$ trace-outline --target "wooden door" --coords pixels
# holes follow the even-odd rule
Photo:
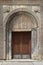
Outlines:
[[[20,59],[21,58],[23,58],[22,55],[26,55],[26,54],[31,56],[31,32],[12,32],[12,57],[14,58],[15,55],[21,55]]]

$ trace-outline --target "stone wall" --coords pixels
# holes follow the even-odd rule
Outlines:
[[[40,5],[40,8],[41,10],[39,11],[41,13],[41,17],[39,17],[39,20],[41,18],[40,22],[38,22],[40,27],[38,28],[37,32],[39,33],[37,34],[38,37],[37,37],[37,41],[39,41],[37,42],[38,43],[38,46],[36,50],[38,49],[39,51],[36,51],[36,53],[35,53],[37,57],[34,56],[36,60],[38,58],[38,59],[41,59],[42,58],[43,59],[43,52],[42,51],[43,51],[43,6],[41,6],[41,3],[42,3],[42,5],[43,5],[43,0],[32,0],[30,1],[30,0],[25,0],[25,3],[24,0],[22,0],[22,3],[21,0],[19,1],[16,0],[15,1],[13,0],[13,2],[11,0],[6,0],[6,3],[5,3],[5,0],[3,0],[4,2],[2,2],[2,0],[0,1],[1,4],[29,4],[30,5],[30,4],[34,4],[34,5]],[[2,42],[7,41],[5,39],[3,39],[4,38],[4,33],[3,32],[4,30],[3,30],[3,23],[5,24],[5,22],[3,22],[3,21],[8,14],[9,11],[7,11],[7,13],[5,14],[5,12],[4,12],[4,15],[2,14],[2,6],[0,5],[0,29],[1,31],[0,31],[0,59],[5,59],[5,48],[4,47],[5,47],[5,44]],[[10,7],[10,12],[16,8],[19,8],[17,7],[18,5],[12,8]],[[28,7],[29,10],[29,8],[28,5],[27,6],[24,5],[24,7],[26,7],[27,8]],[[32,8],[30,7],[30,10],[32,10]],[[23,7],[23,5],[19,7]],[[38,14],[38,16],[40,16],[38,13],[36,15]],[[37,11],[35,11],[36,13]],[[36,54],[38,52],[38,54]],[[34,10],[33,10],[34,11]],[[3,16],[2,15],[3,15]],[[41,24],[41,25],[40,25]],[[39,42],[39,43],[38,42]]]
[[[15,5],[20,4],[38,4],[36,5],[41,4],[41,1],[43,1],[43,0],[4,0],[0,0],[0,4],[17,4]]]
[[[3,10],[4,10],[3,16],[5,16],[3,20],[4,20],[6,16],[7,16],[9,12],[6,11],[8,10],[9,11],[11,12],[12,11],[19,8],[26,8],[32,11],[37,15],[35,16],[39,18],[37,18],[38,20],[38,25],[37,34],[33,32],[33,33],[37,35],[38,36],[33,35],[34,41],[36,38],[34,37],[37,37],[37,40],[32,42],[32,43],[36,43],[33,45],[37,45],[32,49],[36,48],[35,49],[33,52],[32,58],[36,60],[37,58],[37,60],[41,59],[41,56],[39,52],[40,52],[39,47],[40,49],[40,35],[39,37],[40,33],[40,26],[41,28],[40,21],[41,23],[40,18],[40,6],[29,6],[21,5],[19,6],[17,5],[13,6],[15,5],[11,6],[8,7],[7,5]],[[10,7],[10,10],[9,9],[9,7]],[[18,22],[18,19],[17,20]],[[22,21],[22,20],[21,19],[21,21]],[[35,21],[34,20],[34,22],[35,22]],[[17,26],[17,25],[16,24],[16,26]],[[14,29],[13,28],[13,30],[14,30]],[[16,30],[16,29],[15,28],[15,30]]]
[[[3,17],[2,8],[3,8],[0,4],[0,59],[5,59],[4,47],[4,43],[3,40],[4,42],[3,35]]]
[[[41,36],[41,50],[42,60],[43,58],[43,6],[40,6],[41,12],[41,33],[40,31],[41,35],[40,38]]]

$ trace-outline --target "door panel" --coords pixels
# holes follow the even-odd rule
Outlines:
[[[27,58],[31,55],[31,32],[12,32],[12,54],[13,58],[17,57],[15,58],[24,58],[22,57]],[[14,57],[14,56],[15,56],[16,57]]]
[[[22,54],[30,54],[30,53],[31,41],[30,43],[31,36],[29,32],[25,32],[24,34],[23,32],[23,43],[22,41],[24,53]]]
[[[19,54],[20,50],[20,34],[18,33],[12,33],[12,50],[13,56],[15,54]]]

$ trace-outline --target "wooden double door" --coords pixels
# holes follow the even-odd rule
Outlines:
[[[12,58],[30,58],[31,56],[31,31],[29,32],[12,32]]]

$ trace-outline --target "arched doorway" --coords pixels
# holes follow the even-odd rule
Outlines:
[[[22,57],[23,60],[23,57],[24,57],[25,59],[28,58],[29,59],[30,57],[32,58],[31,56],[33,52],[34,51],[35,45],[37,42],[35,40],[37,40],[37,38],[34,40],[34,35],[33,35],[33,32],[35,33],[35,38],[37,34],[37,27],[38,27],[38,23],[37,23],[37,20],[36,17],[33,15],[33,13],[30,13],[30,11],[28,9],[24,9],[25,8],[17,9],[17,10],[13,11],[13,13],[11,12],[11,14],[8,16],[8,18],[6,19],[6,40],[7,40],[6,43],[7,43],[7,56],[6,57],[7,57],[7,59],[10,59],[12,58],[15,59],[15,57],[19,58],[18,57],[21,58]],[[14,38],[18,37],[19,38],[18,40],[22,40],[20,41],[21,43],[19,44],[20,46],[17,46],[16,44],[13,44],[13,46],[12,45],[13,36]],[[26,39],[26,37],[25,36],[27,36],[27,40],[29,42],[28,40],[30,39],[31,40],[30,42],[29,47],[27,43],[27,48],[26,48],[26,45],[23,46],[22,44],[26,41],[26,40],[24,41],[22,38],[23,38],[23,35],[24,35],[24,37]],[[18,49],[18,47],[21,47],[19,48],[20,52],[19,55],[15,55],[15,52],[19,52],[19,51],[15,50],[15,48]],[[24,50],[26,50],[27,51],[26,53],[28,53],[29,52],[29,54],[26,55],[23,54],[25,52],[21,49],[24,48]],[[13,41],[13,43],[16,43]],[[21,42],[24,41],[23,43]],[[15,48],[12,47],[14,46]],[[21,37],[19,38],[19,36]],[[27,51],[28,49],[29,51]],[[20,54],[22,54],[21,56]],[[17,41],[17,38],[16,41]],[[15,33],[15,32],[17,32]],[[18,33],[16,34],[16,33]],[[13,35],[13,34],[15,34]],[[19,34],[17,35],[17,34]],[[18,36],[18,35],[20,35]],[[29,38],[29,37],[31,37]],[[25,48],[24,47],[25,46]],[[14,49],[12,50],[12,49]],[[21,52],[21,51],[23,51]],[[29,55],[30,54],[30,56]],[[14,56],[16,56],[14,57]],[[19,33],[18,32],[19,32]],[[25,35],[24,34],[25,34]],[[16,36],[15,36],[16,35]],[[21,38],[21,39],[20,39]],[[15,40],[15,39],[14,39]],[[18,42],[17,42],[18,43]],[[16,46],[15,45],[16,45]],[[25,49],[26,48],[26,49]],[[26,50],[27,49],[27,50]],[[30,49],[30,50],[29,49]],[[23,56],[22,56],[23,55]]]

